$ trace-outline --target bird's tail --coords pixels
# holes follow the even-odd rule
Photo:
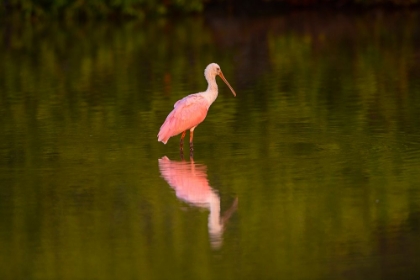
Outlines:
[[[167,142],[171,137],[176,135],[180,133],[175,127],[176,127],[176,121],[173,116],[173,112],[171,112],[168,116],[165,121],[160,128],[159,132],[157,136],[159,141],[165,144],[167,143]]]
[[[169,134],[167,130],[167,128],[166,130],[163,124],[162,127],[161,127],[159,132],[157,136],[158,137],[158,141],[164,143],[162,144],[166,144],[169,139],[171,136],[167,135]]]
[[[158,141],[163,142],[161,143],[166,144],[169,139],[158,138]]]
[[[169,137],[165,137],[162,132],[162,129],[157,136],[158,137],[158,141],[164,143],[162,144],[166,144],[169,139]]]

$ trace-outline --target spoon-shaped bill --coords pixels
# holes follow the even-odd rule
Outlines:
[[[230,85],[228,81],[226,79],[221,71],[220,70],[219,75],[224,82],[225,82],[232,92],[235,97],[236,97],[236,94],[234,90]]]

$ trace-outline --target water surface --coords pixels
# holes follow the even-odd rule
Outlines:
[[[419,12],[388,13],[373,11],[365,14],[339,14],[304,12],[258,17],[209,16],[144,22],[75,24],[71,23],[6,24],[0,30],[2,40],[0,55],[0,183],[0,276],[4,279],[205,279],[418,279],[420,254],[420,68],[418,63],[420,46]],[[237,95],[235,99],[226,86],[218,79],[220,93],[205,121],[196,130],[194,159],[179,156],[179,137],[171,139],[166,146],[156,140],[158,129],[176,101],[186,95],[206,89],[203,71],[209,62],[218,62]]]

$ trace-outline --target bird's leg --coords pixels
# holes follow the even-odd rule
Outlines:
[[[190,130],[190,143],[189,141],[190,145],[190,153],[193,153],[194,148],[193,147],[193,130]]]
[[[186,134],[186,131],[184,131],[181,136],[180,143],[180,150],[182,154],[183,151],[183,141]]]

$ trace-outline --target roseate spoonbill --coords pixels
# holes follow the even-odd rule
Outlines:
[[[193,133],[195,128],[202,122],[203,122],[211,105],[216,99],[218,95],[218,87],[216,81],[216,75],[218,75],[228,86],[235,97],[237,95],[224,76],[219,65],[215,63],[211,63],[205,68],[204,75],[208,83],[207,91],[191,94],[177,101],[174,105],[174,109],[170,112],[165,121],[162,125],[158,134],[158,140],[165,144],[166,144],[170,137],[175,136],[182,133],[180,141],[180,150],[183,151],[183,141],[187,130],[190,130],[190,151],[193,152]]]
[[[208,218],[208,229],[211,243],[214,248],[220,248],[222,241],[222,237],[225,226],[232,215],[237,209],[238,201],[236,197],[229,209],[222,215],[220,215],[220,198],[218,194],[209,184],[207,177],[206,165],[196,164],[191,158],[191,162],[180,161],[171,161],[166,156],[158,160],[161,175],[175,191],[177,197],[193,206],[206,208],[210,210]]]

